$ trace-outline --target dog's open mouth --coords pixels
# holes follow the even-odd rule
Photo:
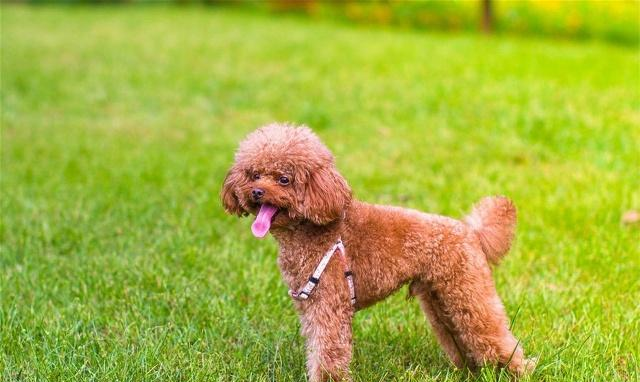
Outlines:
[[[266,203],[260,205],[256,218],[253,223],[251,227],[252,232],[256,238],[260,238],[264,237],[270,229],[273,219],[278,212],[278,208],[272,205]]]

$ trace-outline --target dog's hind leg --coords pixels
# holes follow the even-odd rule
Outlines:
[[[469,362],[476,366],[493,365],[506,368],[516,375],[522,375],[532,371],[535,366],[535,362],[524,358],[522,347],[509,329],[507,316],[495,289],[489,270],[485,274],[478,272],[474,273],[466,272],[457,275],[452,279],[438,285],[436,289],[438,297],[436,311],[441,312],[446,319],[446,323],[451,324],[450,328],[455,334],[456,342],[466,350],[466,355]]]
[[[448,329],[443,320],[442,312],[439,312],[437,305],[437,295],[429,287],[428,283],[416,280],[411,283],[410,288],[410,294],[417,298],[423,311],[428,319],[433,329],[434,334],[445,352],[453,364],[460,369],[466,366],[474,366],[468,364],[464,354],[465,352],[460,341],[456,339],[453,332]]]

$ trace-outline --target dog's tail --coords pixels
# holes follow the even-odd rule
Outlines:
[[[472,229],[476,234],[483,250],[489,262],[497,264],[509,250],[514,236],[516,223],[516,209],[512,202],[507,198],[502,196],[486,197],[476,204],[471,212],[464,220]]]

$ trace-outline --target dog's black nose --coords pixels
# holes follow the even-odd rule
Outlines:
[[[252,190],[252,193],[254,200],[258,200],[263,197],[264,193],[265,193],[264,190],[257,188]]]

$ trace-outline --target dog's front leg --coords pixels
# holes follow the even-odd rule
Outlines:
[[[332,381],[350,381],[349,365],[352,354],[352,322],[353,310],[347,301],[324,301],[324,299],[319,299],[315,301],[310,301],[301,313],[302,333],[306,338],[307,362],[308,375],[311,382]]]

